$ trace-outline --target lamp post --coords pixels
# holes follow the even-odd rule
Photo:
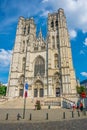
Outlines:
[[[27,82],[24,87],[24,102],[23,115],[23,120],[25,118],[25,114],[26,102],[27,94],[28,88],[29,86]]]
[[[24,97],[24,103],[23,114],[23,120],[25,118],[25,114],[26,102],[26,97]]]
[[[26,59],[25,60],[24,73],[24,102],[23,115],[23,120],[25,118],[25,114],[26,102],[27,95],[28,87],[28,83],[25,83],[25,81],[26,75],[25,77],[26,71],[26,65],[27,53],[27,46],[26,44],[26,48],[25,57]]]
[[[48,76],[48,42],[46,42],[46,71],[47,83],[47,97],[49,97],[49,89]],[[49,38],[49,37],[50,36],[46,37]],[[48,40],[47,39],[47,41],[48,41]]]

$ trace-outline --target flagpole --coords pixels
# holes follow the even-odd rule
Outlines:
[[[27,95],[25,93],[25,84],[26,86],[25,81],[25,77],[26,69],[26,65],[27,53],[27,46],[26,44],[26,48],[25,52],[26,50],[25,57],[26,59],[25,60],[24,73],[24,101],[23,114],[23,120],[25,118],[25,114],[26,104],[26,99]]]
[[[47,42],[46,42],[46,77],[47,77],[47,97],[49,97],[49,85],[48,85],[48,39],[47,39]],[[48,37],[47,37],[48,38]]]
[[[24,97],[24,104],[23,115],[23,120],[25,118],[25,114],[26,102],[26,97]]]

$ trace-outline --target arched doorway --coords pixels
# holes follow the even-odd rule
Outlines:
[[[60,97],[60,88],[58,87],[56,87],[56,97]]]
[[[55,95],[56,97],[60,97],[61,92],[60,91],[60,76],[58,72],[57,71],[54,75],[54,79],[55,89]]]
[[[34,89],[34,97],[43,97],[44,96],[44,92],[43,83],[39,80],[35,82]]]
[[[19,88],[19,96],[23,97],[23,95],[24,89],[23,91],[24,87],[24,75],[21,75],[19,78],[18,82],[19,86],[18,84]]]

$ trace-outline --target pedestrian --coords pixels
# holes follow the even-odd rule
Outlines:
[[[73,110],[77,109],[76,108],[76,105],[74,101],[73,106]]]
[[[84,103],[80,102],[80,110],[83,111],[83,104]]]
[[[71,106],[72,110],[75,110],[76,107],[75,102],[71,102]]]
[[[78,111],[80,106],[78,105],[80,105],[78,101],[77,104],[77,109]]]
[[[71,104],[71,109],[73,109],[73,102],[69,103]]]

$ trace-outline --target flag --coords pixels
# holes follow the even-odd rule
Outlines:
[[[25,85],[25,88],[27,91],[29,86],[27,82]]]
[[[24,97],[27,98],[28,94],[28,88],[29,86],[27,82],[24,87]]]
[[[25,98],[29,95],[27,95],[27,91],[25,91],[25,96],[24,94]]]

